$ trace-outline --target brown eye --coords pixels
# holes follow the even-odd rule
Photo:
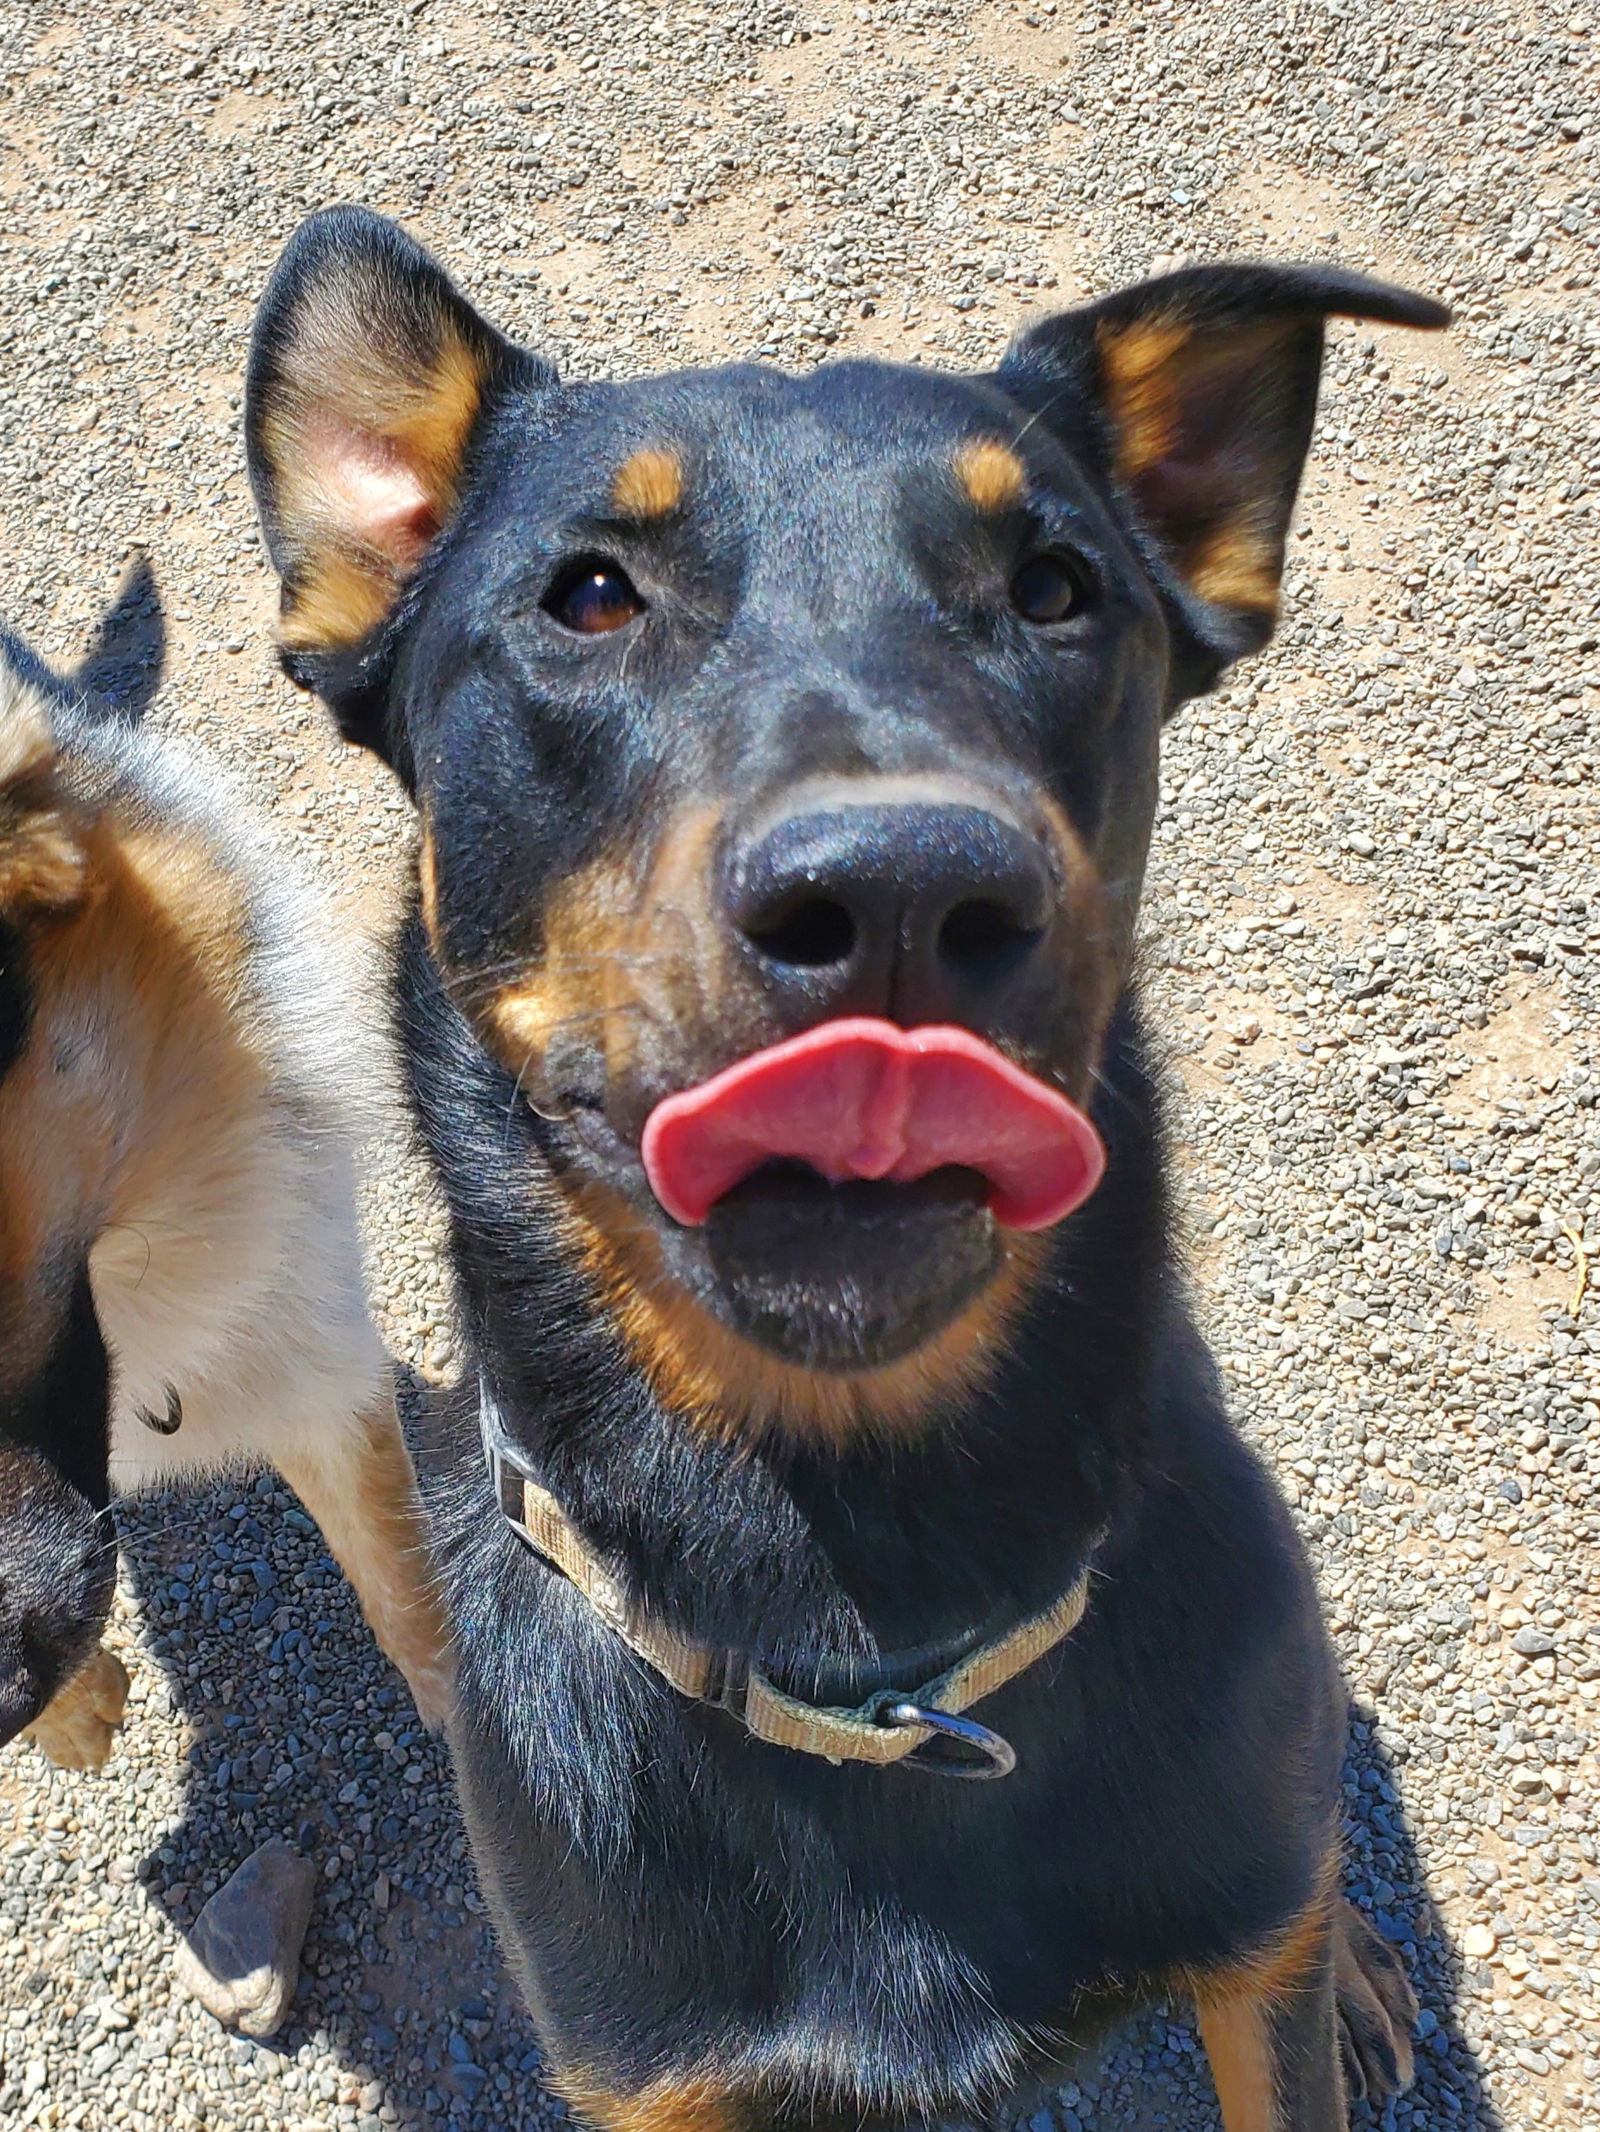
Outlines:
[[[545,610],[562,626],[578,634],[602,634],[622,629],[645,611],[645,603],[623,569],[603,558],[584,558],[564,569],[554,582],[544,602]]]
[[[1010,585],[1010,598],[1017,613],[1029,622],[1039,626],[1061,623],[1080,611],[1087,604],[1090,587],[1087,571],[1074,557],[1048,552],[1033,556],[1018,569]]]

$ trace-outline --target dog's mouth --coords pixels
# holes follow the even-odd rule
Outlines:
[[[882,1366],[927,1345],[993,1280],[1002,1258],[1001,1231],[1042,1230],[1062,1220],[1091,1196],[1105,1168],[1105,1151],[1093,1124],[1073,1103],[967,1030],[942,1027],[902,1028],[873,1018],[832,1021],[760,1052],[657,1104],[644,1127],[641,1152],[650,1189],[679,1232],[699,1233],[697,1291],[736,1331],[791,1361],[834,1371]]]
[[[966,1029],[933,1026],[907,1030],[869,1017],[830,1022],[747,1057],[709,1080],[659,1102],[646,1123],[641,1149],[648,1182],[665,1211],[679,1224],[698,1227],[731,1192],[768,1165],[807,1169],[828,1186],[860,1181],[906,1187],[948,1170],[970,1172],[982,1181],[988,1210],[1002,1226],[1033,1231],[1058,1223],[1091,1195],[1104,1171],[1105,1152],[1093,1124],[1074,1104]]]

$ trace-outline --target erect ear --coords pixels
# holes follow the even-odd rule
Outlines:
[[[277,266],[258,310],[247,375],[246,435],[251,477],[272,557],[282,580],[281,642],[289,672],[326,693],[331,671],[380,626],[457,502],[473,431],[489,399],[513,378],[538,373],[541,366],[498,334],[467,304],[431,257],[394,224],[364,209],[345,207],[317,213],[300,226]]]
[[[0,630],[0,917],[11,920],[63,915],[80,906],[89,892],[86,816],[62,786],[58,772],[58,750],[51,723],[51,701],[62,687],[7,631]]]
[[[1136,526],[1178,605],[1185,628],[1174,699],[1211,685],[1227,663],[1265,642],[1275,622],[1284,546],[1315,415],[1327,315],[1335,315],[1436,330],[1450,323],[1447,309],[1426,297],[1331,268],[1234,264],[1184,269],[1042,323],[1014,342],[998,374],[1000,386],[1099,458],[1131,503]]]

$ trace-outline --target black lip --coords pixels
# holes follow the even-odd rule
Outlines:
[[[804,1220],[840,1224],[897,1225],[925,1209],[983,1204],[989,1187],[979,1171],[947,1165],[909,1183],[856,1179],[833,1184],[803,1161],[773,1159],[759,1166],[718,1200],[707,1223],[714,1222],[723,1210],[762,1209]]]
[[[999,1262],[999,1238],[986,1204],[986,1181],[974,1171],[948,1166],[908,1185],[855,1180],[833,1186],[803,1164],[769,1162],[744,1180],[715,1205],[703,1229],[701,1298],[733,1329],[782,1358],[807,1367],[843,1372],[891,1364],[928,1343],[992,1279]]]

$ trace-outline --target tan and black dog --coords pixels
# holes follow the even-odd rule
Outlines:
[[[1137,2001],[1176,1990],[1194,1998],[1230,2132],[1336,2132],[1352,2096],[1406,2080],[1412,1999],[1391,1953],[1339,1896],[1338,1796],[1347,1707],[1304,1557],[1276,1490],[1230,1426],[1175,1269],[1130,966],[1164,718],[1269,637],[1330,314],[1438,328],[1439,305],[1329,268],[1192,268],[1036,325],[982,378],[848,361],[796,378],[755,366],[572,386],[493,331],[401,231],[355,209],[306,224],[264,296],[250,367],[248,446],[283,599],[284,661],[413,791],[423,839],[398,979],[414,1102],[444,1185],[480,1375],[442,1408],[419,1464],[443,1542],[464,1672],[453,1746],[482,1878],[567,2095],[611,2132],[731,2132],[1002,2118]]]
[[[334,928],[204,754],[148,732],[122,707],[48,673],[16,639],[0,631],[0,1742],[23,1729],[60,1765],[99,1767],[123,1712],[127,1675],[100,1643],[115,1572],[111,1495],[270,1461],[296,1490],[353,1582],[378,1640],[405,1675],[425,1721],[443,1723],[452,1672],[385,1355],[366,1308],[354,1197],[354,1151],[371,1095],[348,988],[328,951]]]

